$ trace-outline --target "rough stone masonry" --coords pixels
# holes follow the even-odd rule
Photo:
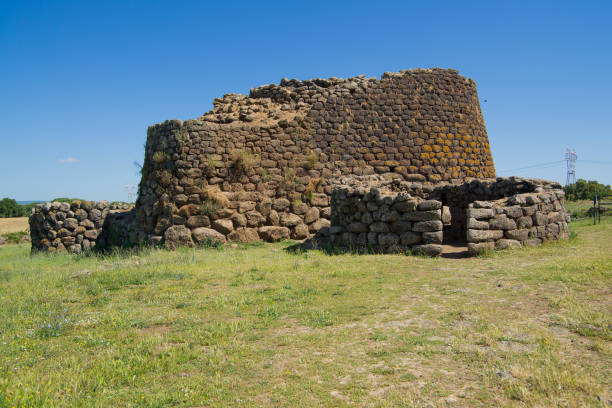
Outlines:
[[[340,205],[339,199],[329,202],[342,177],[369,177],[375,181],[397,179],[412,184],[412,202],[427,201],[426,192],[439,185],[456,186],[439,191],[441,207],[422,211],[447,210],[450,220],[445,227],[457,235],[467,236],[467,207],[477,199],[464,192],[473,180],[494,180],[495,172],[487,135],[474,82],[459,75],[457,71],[434,68],[385,73],[380,79],[361,76],[345,79],[281,80],[279,85],[268,85],[252,89],[249,95],[230,94],[214,100],[213,109],[197,119],[185,121],[173,120],[149,127],[138,198],[134,210],[122,214],[114,213],[100,226],[99,239],[65,244],[56,236],[66,220],[57,220],[57,211],[39,205],[32,218],[33,249],[68,249],[72,251],[117,245],[162,244],[169,248],[211,241],[274,241],[288,238],[303,239],[315,235],[340,241],[328,228],[334,228],[333,205]],[[422,230],[418,245],[440,245],[440,230]],[[393,236],[377,235],[376,242],[383,241],[385,247],[392,248]],[[500,195],[483,194],[492,200],[523,192],[519,188]]]

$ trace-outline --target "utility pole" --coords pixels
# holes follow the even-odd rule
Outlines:
[[[125,185],[125,188],[127,192],[128,196],[128,202],[133,202],[135,194],[136,188],[136,186],[134,185]]]
[[[577,155],[576,150],[566,149],[565,157],[567,168],[567,174],[566,181],[565,185],[573,184],[576,182],[575,171],[575,164],[577,160]]]

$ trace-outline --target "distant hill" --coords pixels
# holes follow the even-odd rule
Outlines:
[[[43,203],[46,201],[44,200],[34,200],[32,201],[17,201],[18,204],[23,205],[31,204],[36,203]]]

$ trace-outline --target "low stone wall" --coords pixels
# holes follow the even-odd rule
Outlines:
[[[424,200],[404,192],[386,191],[374,186],[340,186],[332,190],[332,225],[329,230],[329,242],[334,245],[354,249],[367,249],[388,253],[404,252],[411,250],[434,256],[438,255],[442,252],[443,230],[443,217],[442,202],[434,200]]]
[[[442,243],[447,240],[454,243],[467,242],[469,252],[473,255],[492,249],[506,249],[540,244],[544,241],[568,238],[568,225],[563,205],[565,194],[557,183],[534,179],[508,178],[469,181],[461,184],[442,183],[438,185],[416,182],[409,182],[395,178],[389,179],[379,176],[357,177],[353,176],[338,179],[331,192],[331,224],[327,236],[319,235],[333,245],[359,250],[371,249],[383,252],[403,252],[411,250],[435,256],[442,252]]]
[[[216,191],[204,193],[204,201],[211,204],[206,215],[202,215],[202,206],[187,203],[182,205],[178,214],[172,214],[172,210],[168,209],[168,225],[163,226],[163,235],[147,234],[138,223],[135,211],[129,207],[112,205],[108,201],[92,202],[87,201],[70,203],[54,202],[37,205],[29,219],[32,239],[32,250],[49,252],[66,250],[75,253],[94,249],[105,249],[115,247],[130,247],[143,244],[152,245],[164,244],[170,250],[182,246],[190,246],[209,240],[219,241],[250,242],[261,240],[272,242],[290,238],[304,239],[329,226],[330,210],[328,198],[325,194],[314,195],[310,203],[292,202],[284,198],[272,200],[256,192],[227,193]]]
[[[554,190],[547,192],[519,194],[506,198],[494,201],[476,201],[469,205],[467,212],[467,232],[468,248],[471,254],[475,254],[490,250],[515,248],[538,245],[545,241],[563,239],[567,239],[569,231],[564,206],[565,194],[563,190]]]
[[[312,237],[336,246],[360,250],[370,249],[387,253],[415,251],[434,256],[441,254],[443,241],[467,241],[469,250],[473,255],[487,250],[537,245],[544,241],[568,238],[567,217],[563,208],[565,195],[559,184],[540,180],[513,178],[474,180],[459,184],[443,183],[436,185],[374,175],[340,177],[331,188],[331,203],[326,194],[313,194],[309,203],[283,198],[271,198],[259,192],[227,192],[208,188],[197,197],[207,205],[197,204],[188,195],[178,201],[182,204],[177,213],[172,205],[162,208],[161,215],[167,224],[149,234],[144,230],[135,211],[124,206],[114,206],[106,201],[65,203],[55,202],[36,205],[30,218],[32,251],[48,251],[66,250],[76,253],[93,249],[163,244],[170,249],[210,241],[227,242],[277,241],[285,239],[304,239]]]
[[[71,203],[59,202],[49,202],[37,205],[29,218],[30,230],[32,241],[32,250],[50,252],[66,250],[70,252],[77,253],[97,248],[104,248],[115,245],[120,246],[128,242],[127,235],[134,231],[133,224],[133,211],[125,211],[129,208],[124,205],[113,205],[106,201],[93,202],[89,201],[75,201]],[[132,235],[133,240],[138,242],[138,237]],[[141,235],[141,240],[146,237]]]

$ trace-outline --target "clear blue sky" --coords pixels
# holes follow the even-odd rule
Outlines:
[[[280,78],[345,77],[362,74],[380,76],[382,72],[421,67],[451,67],[476,81],[498,174],[537,177],[565,181],[564,164],[511,171],[506,170],[561,160],[567,146],[578,151],[577,176],[612,184],[612,1],[495,1],[301,2],[75,1],[1,1],[0,8],[0,197],[8,196],[22,201],[66,196],[90,199],[126,200],[125,185],[139,183],[134,161],[142,162],[147,126],[170,118],[186,119],[198,117],[212,107],[212,99],[233,92],[248,93],[249,87],[278,82]]]

